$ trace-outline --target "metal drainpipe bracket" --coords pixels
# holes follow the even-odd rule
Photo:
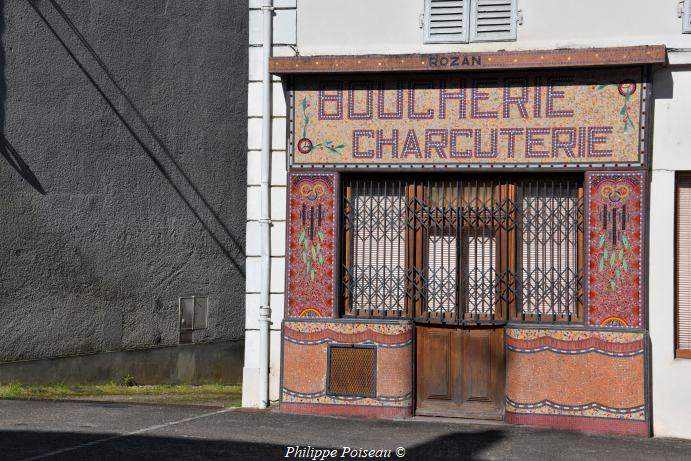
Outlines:
[[[259,313],[260,321],[266,321],[270,324],[274,323],[270,321],[271,315],[271,310],[270,306],[259,306]]]

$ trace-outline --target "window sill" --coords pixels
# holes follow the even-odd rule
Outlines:
[[[677,349],[675,352],[675,358],[680,359],[691,359],[691,350],[685,350]]]

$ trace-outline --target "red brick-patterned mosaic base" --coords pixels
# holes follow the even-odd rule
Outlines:
[[[574,430],[597,433],[605,433],[619,435],[630,435],[644,437],[650,436],[647,423],[643,421],[633,421],[589,418],[561,416],[519,414],[507,412],[505,416],[505,422],[513,424],[540,426],[558,429]]]
[[[507,365],[506,388],[506,418],[508,422],[600,432],[647,435],[648,431],[645,397],[645,366],[644,333],[619,331],[557,330],[525,328],[506,328]]]
[[[281,411],[292,413],[320,415],[327,416],[359,416],[373,418],[389,418],[408,417],[412,416],[412,406],[408,407],[385,407],[371,406],[349,405],[326,405],[283,403],[280,406]]]
[[[411,323],[406,321],[368,322],[348,320],[312,321],[286,320],[283,329],[283,356],[281,400],[283,409],[290,411],[319,414],[377,416],[381,417],[412,414],[413,335]],[[376,347],[376,395],[372,397],[332,396],[327,388],[328,362],[328,348],[330,344],[367,345]]]
[[[289,202],[288,247],[289,251],[287,316],[292,317],[329,317],[333,316],[334,296],[334,258],[336,231],[335,227],[336,217],[336,174],[296,174],[290,173],[289,178]]]
[[[643,318],[643,283],[644,201],[645,177],[643,172],[631,172],[626,173],[608,172],[587,174],[588,204],[589,217],[587,234],[588,238],[588,324],[597,326],[641,328],[644,324]]]

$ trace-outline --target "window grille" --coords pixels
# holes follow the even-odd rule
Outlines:
[[[442,323],[501,323],[510,318],[527,321],[571,322],[580,320],[582,307],[582,182],[579,178],[541,179],[490,178],[479,176],[449,179],[395,180],[359,179],[346,180],[343,206],[345,229],[343,252],[343,290],[346,315],[415,317],[419,321]]]
[[[386,311],[400,313],[404,309],[405,301],[406,270],[405,263],[405,231],[404,186],[402,181],[384,181],[369,180],[356,182],[349,188],[350,196],[343,208],[347,210],[344,220],[346,227],[350,229],[352,237],[348,243],[348,259],[352,261],[347,272],[347,281],[348,297],[351,301],[349,310],[356,314],[377,312],[382,313]]]
[[[676,343],[677,356],[691,358],[691,175],[680,175],[677,180],[676,247]]]
[[[483,41],[516,40],[517,10],[516,0],[425,0],[424,29],[425,43],[462,43]]]
[[[520,201],[519,240],[520,260],[519,285],[520,307],[519,312],[522,319],[531,319],[570,320],[577,317],[581,290],[578,267],[579,253],[579,227],[582,223],[580,212],[578,182],[570,180],[521,181],[518,186]]]

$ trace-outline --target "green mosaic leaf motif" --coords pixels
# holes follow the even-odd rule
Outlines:
[[[610,262],[609,260],[610,266],[614,266],[615,258],[615,253],[613,252],[610,257]]]
[[[604,245],[606,238],[605,234],[604,234],[600,237],[599,246],[600,247],[602,247]]]
[[[606,260],[607,259],[609,255],[608,250],[606,247],[604,250],[603,258]]]
[[[620,279],[620,271],[618,267],[615,271],[615,276],[618,282]]]
[[[601,257],[599,264],[599,272],[602,272],[604,269],[604,257]]]
[[[318,233],[319,239],[322,243],[324,240],[324,235],[322,231],[320,230],[318,230]]]
[[[305,238],[305,229],[303,229],[301,234],[300,235],[299,239],[298,244],[302,244]]]
[[[614,279],[615,278],[611,279],[611,287],[613,290],[616,289],[616,284],[614,280]]]
[[[628,239],[627,239],[626,235],[622,235],[622,242],[625,248],[628,250],[630,246],[629,243]]]
[[[302,257],[303,263],[306,263],[307,259],[307,255],[305,251],[302,252]]]
[[[623,259],[622,263],[622,267],[625,273],[626,272],[628,271],[628,267],[626,259]]]

